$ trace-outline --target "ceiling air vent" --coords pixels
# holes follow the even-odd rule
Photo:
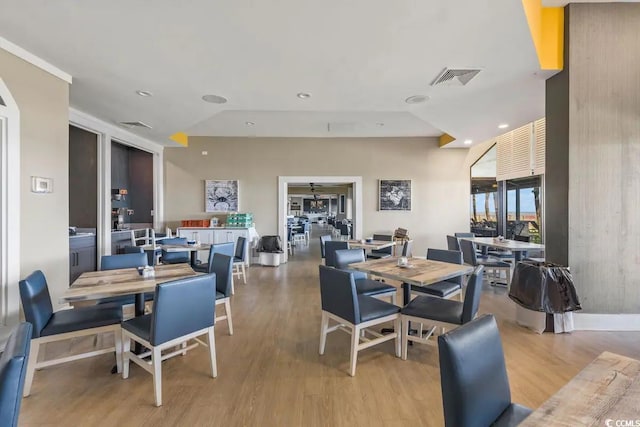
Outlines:
[[[134,121],[132,122],[120,122],[121,125],[130,128],[135,128],[137,127],[151,129],[153,127],[141,121]]]
[[[461,69],[445,68],[432,83],[432,86],[464,86],[482,70],[478,69]]]

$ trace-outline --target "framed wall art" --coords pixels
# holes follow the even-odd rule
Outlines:
[[[411,211],[411,180],[379,180],[379,204],[378,209],[382,211],[385,210],[390,210]]]
[[[238,180],[205,180],[205,212],[238,212],[239,208]]]

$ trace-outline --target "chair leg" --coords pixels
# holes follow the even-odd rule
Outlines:
[[[401,356],[401,341],[402,335],[401,333],[403,329],[402,328],[402,324],[401,319],[399,316],[398,318],[394,320],[394,333],[396,336],[394,343],[395,347],[395,351],[396,357],[400,358]]]
[[[30,346],[30,350],[29,357],[27,365],[27,369],[23,392],[23,396],[26,397],[30,395],[30,391],[33,379],[38,358],[39,348],[40,345],[39,342],[32,340]]]
[[[122,333],[122,340],[123,350],[122,355],[123,359],[122,376],[123,379],[127,379],[129,377],[130,355],[130,346],[131,342],[130,338],[126,335]]]
[[[246,285],[246,273],[244,261],[241,265],[242,275],[244,284]]]
[[[217,368],[216,355],[215,342],[214,327],[210,327],[208,331],[208,339],[210,355],[211,374],[213,378],[217,378]]]
[[[155,400],[155,406],[162,406],[162,386],[161,351],[158,347],[152,349],[152,355],[153,377]]]
[[[358,346],[360,337],[360,329],[358,326],[354,326],[352,330],[351,339],[350,365],[350,376],[355,376],[358,350]]]
[[[231,282],[231,294],[233,295],[235,294],[234,283],[235,279],[234,281],[234,276],[232,273]]]
[[[122,343],[122,335],[120,330],[116,330],[118,331],[114,331],[115,351],[116,363],[117,369],[117,373],[122,373],[122,363],[123,358]]]
[[[329,320],[328,316],[323,312],[322,311],[321,326],[320,336],[319,355],[323,355],[325,351],[326,339]]]
[[[229,335],[233,335],[233,328],[231,310],[230,299],[227,298],[224,303],[225,310],[225,314],[227,318],[228,327],[229,331]]]
[[[402,326],[401,330],[402,338],[402,359],[407,361],[408,343],[409,325],[409,321],[407,320],[402,319]]]
[[[393,292],[395,293],[391,294],[390,299],[391,304],[392,304],[396,305],[397,299],[397,292]]]
[[[187,349],[185,348],[189,345],[188,344],[186,341],[182,343],[181,346],[182,349]],[[188,355],[187,354],[187,350],[183,351],[181,355],[184,356]]]

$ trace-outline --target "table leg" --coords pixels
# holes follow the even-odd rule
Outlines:
[[[196,265],[197,255],[197,251],[191,251],[190,253],[190,257],[191,265],[192,267]]]

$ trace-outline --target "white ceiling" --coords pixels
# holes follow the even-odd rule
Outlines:
[[[167,136],[181,130],[193,135],[255,136],[438,136],[444,131],[458,138],[457,146],[466,138],[478,143],[504,132],[497,128],[498,123],[508,123],[513,128],[544,116],[544,80],[550,73],[541,73],[520,0],[451,0],[438,2],[407,0],[334,0],[222,1],[192,0],[188,2],[128,0],[97,2],[22,0],[2,0],[0,35],[74,76],[70,98],[71,106],[108,121],[142,121],[153,126],[153,130],[133,130],[140,135],[170,145]],[[430,83],[446,67],[472,67],[483,69],[466,87],[430,87]],[[201,100],[203,94],[219,94],[230,99],[225,105],[208,104]],[[403,100],[420,93],[431,97],[425,104],[409,105]],[[144,98],[134,93],[139,89],[154,92],[154,97]],[[297,92],[310,92],[313,97],[303,100],[296,97]]]

